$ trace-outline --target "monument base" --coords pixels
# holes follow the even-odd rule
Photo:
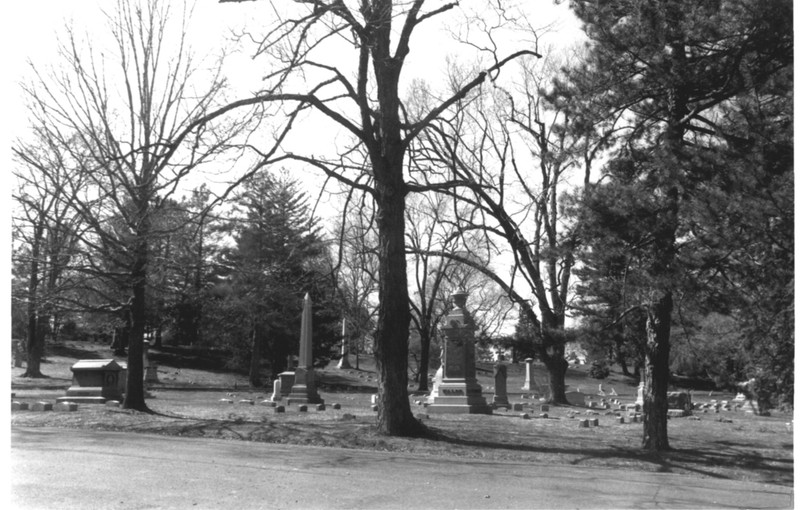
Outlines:
[[[511,405],[507,398],[504,398],[506,399],[494,397],[491,404],[494,409],[501,408],[510,409]]]
[[[493,408],[482,395],[482,388],[476,381],[444,379],[435,388],[428,400],[427,411],[432,413],[453,414],[492,414]]]
[[[313,369],[299,368],[295,368],[294,379],[294,383],[291,387],[291,391],[286,397],[287,401],[287,405],[298,404],[320,404],[325,402],[319,395],[316,390],[314,373]]]
[[[56,399],[56,404],[61,403],[72,402],[78,404],[104,404],[110,400],[117,400],[115,399],[110,399],[103,397],[77,396],[75,397],[60,397]]]

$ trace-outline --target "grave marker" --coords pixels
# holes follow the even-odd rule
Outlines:
[[[430,412],[449,413],[491,414],[493,410],[482,395],[482,388],[476,379],[475,370],[475,327],[473,319],[465,307],[468,294],[464,292],[456,292],[451,297],[455,307],[443,321],[444,325],[441,329],[444,336],[443,370],[441,383],[434,388],[436,395],[432,393],[428,400]]]
[[[503,407],[507,410],[510,406],[507,394],[507,366],[500,360],[494,367],[494,376],[495,386],[494,395],[492,401],[492,405],[496,408]]]
[[[123,369],[114,359],[101,359],[99,360],[80,360],[71,367],[73,374],[72,386],[66,391],[66,396],[58,398],[57,402],[70,401],[80,403],[104,403],[109,400],[122,400],[123,396],[120,390],[120,374]]]
[[[312,340],[312,317],[311,298],[307,292],[303,301],[303,310],[301,322],[301,328],[300,343],[298,365],[294,373],[294,382],[291,388],[291,392],[287,397],[287,403],[324,403],[323,399],[318,395],[316,388],[315,373],[313,367]]]
[[[531,390],[531,386],[533,379],[533,368],[532,370],[533,358],[525,358],[525,380],[523,385],[521,389],[524,390]]]

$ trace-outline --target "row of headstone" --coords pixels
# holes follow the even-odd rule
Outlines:
[[[78,411],[78,404],[74,402],[60,402],[55,404],[48,402],[37,402],[30,404],[26,402],[12,401],[11,410],[14,411],[28,411],[26,410],[42,412],[45,411],[70,412]]]

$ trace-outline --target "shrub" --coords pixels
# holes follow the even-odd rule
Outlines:
[[[596,360],[591,363],[591,366],[588,375],[595,379],[604,379],[608,377],[610,373],[610,370],[605,361]]]

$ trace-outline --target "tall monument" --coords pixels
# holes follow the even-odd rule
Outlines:
[[[323,399],[317,394],[315,376],[313,366],[312,343],[312,313],[310,296],[306,293],[303,303],[303,307],[298,361],[298,365],[295,369],[294,374],[294,381],[291,391],[287,397],[287,404],[324,403]]]
[[[482,389],[475,376],[475,327],[473,319],[465,307],[468,294],[460,290],[451,296],[454,308],[446,318],[441,329],[444,336],[444,349],[442,379],[436,382],[429,398],[428,412],[439,413],[491,414],[493,410],[482,395]]]
[[[351,367],[348,357],[349,353],[349,342],[347,334],[347,323],[346,318],[343,317],[342,322],[342,334],[341,357],[337,367],[340,369],[350,369]]]

